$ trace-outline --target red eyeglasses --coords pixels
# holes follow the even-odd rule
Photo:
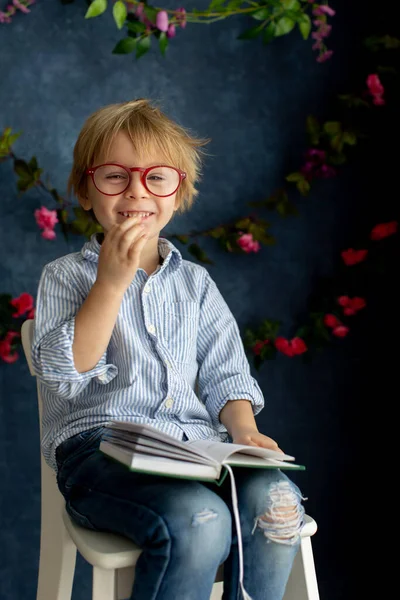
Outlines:
[[[129,168],[115,163],[108,163],[86,169],[85,173],[91,176],[94,185],[98,191],[105,195],[112,196],[120,194],[126,191],[131,184],[132,176],[133,171],[137,171],[141,173],[140,179],[142,184],[149,193],[155,196],[162,197],[172,196],[179,188],[182,182],[187,177],[186,173],[174,167],[163,165],[154,166],[146,168],[138,167],[133,167]]]

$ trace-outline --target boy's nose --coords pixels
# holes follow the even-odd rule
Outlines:
[[[130,184],[125,192],[125,196],[137,198],[140,197],[144,197],[149,195],[149,193],[142,183],[141,178],[141,172],[132,172],[131,175],[131,179]]]

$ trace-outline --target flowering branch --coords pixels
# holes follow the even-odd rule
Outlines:
[[[0,23],[11,23],[12,17],[16,14],[17,10],[25,14],[30,13],[30,9],[27,7],[35,3],[35,0],[12,0],[12,4],[8,4],[6,11],[0,11]]]
[[[213,0],[205,11],[194,10],[188,11],[183,7],[172,10],[151,6],[146,1],[130,0],[118,0],[113,3],[113,18],[119,30],[127,26],[127,36],[118,42],[113,50],[113,54],[127,54],[135,51],[137,60],[150,50],[152,37],[157,39],[161,53],[165,55],[170,40],[176,36],[177,28],[184,29],[188,23],[199,24],[210,24],[237,15],[254,19],[258,24],[242,32],[237,39],[246,40],[261,38],[264,44],[270,43],[273,39],[289,33],[297,26],[304,40],[308,40],[313,24],[315,28],[311,35],[314,41],[313,50],[318,50],[317,62],[323,62],[330,58],[333,52],[327,48],[324,42],[332,30],[326,19],[335,15],[335,11],[326,4],[307,0],[262,0],[258,2],[251,0]],[[84,18],[91,18],[99,16],[107,10],[108,0],[92,0]]]

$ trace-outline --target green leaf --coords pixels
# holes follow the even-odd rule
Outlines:
[[[233,10],[238,8],[243,4],[244,0],[230,0],[226,6],[226,10],[228,11]]]
[[[215,9],[220,7],[224,4],[225,0],[212,0],[208,8],[209,11],[213,11]]]
[[[352,145],[356,145],[357,143],[357,138],[355,134],[355,133],[347,131],[343,133],[343,141],[345,144]]]
[[[306,130],[310,140],[311,145],[315,145],[319,144],[320,132],[320,127],[319,123],[317,119],[311,115],[308,115],[306,121]]]
[[[297,0],[282,0],[282,5],[288,10],[299,9],[300,7],[300,2]]]
[[[299,29],[304,40],[307,40],[309,36],[311,29],[311,20],[308,14],[303,13],[301,18],[298,22]]]
[[[122,29],[126,20],[127,16],[127,9],[125,3],[121,0],[117,0],[113,7],[113,14],[114,20],[118,28],[118,29]]]
[[[264,25],[262,24],[251,28],[245,31],[241,34],[239,35],[237,39],[246,40],[253,39],[260,35],[263,29]]]
[[[149,51],[151,44],[151,37],[149,36],[145,36],[147,37],[141,38],[139,39],[137,44],[136,51],[136,58],[138,59],[142,56]]]
[[[165,32],[161,32],[161,33],[159,37],[159,47],[161,52],[164,57],[168,46],[168,40],[167,36]]]
[[[137,33],[143,33],[146,29],[146,27],[144,23],[137,21],[128,21],[127,24],[127,28],[131,31]]]
[[[112,52],[114,54],[127,54],[133,52],[137,44],[137,38],[128,37],[119,41],[114,48]]]
[[[310,192],[311,187],[309,182],[305,179],[301,181],[298,181],[296,185],[299,192],[304,196],[308,195],[309,190]]]
[[[189,236],[187,235],[183,235],[175,234],[175,236],[174,237],[179,241],[184,244],[187,244],[189,240]]]
[[[331,148],[340,154],[341,152],[342,154],[343,146],[343,137],[341,133],[338,134],[333,136],[330,140],[330,144]]]
[[[15,159],[14,162],[14,170],[17,175],[22,178],[28,179],[32,178],[32,175],[31,170],[29,166],[24,160],[20,159]]]
[[[152,7],[145,5],[144,8],[144,12],[147,17],[151,22],[155,24],[156,23],[157,13],[160,12],[156,9]]]
[[[208,264],[213,264],[212,262],[207,256],[203,249],[201,249],[195,242],[188,247],[188,251],[197,259],[201,262]]]
[[[323,130],[329,135],[335,135],[342,132],[342,125],[340,122],[328,121],[329,122],[325,122],[323,126]]]
[[[271,11],[269,7],[263,7],[259,9],[258,9],[253,13],[251,13],[251,17],[257,20],[263,21],[269,18],[271,14]]]
[[[96,17],[102,14],[106,11],[107,7],[107,0],[93,0],[93,1],[90,5],[85,15],[85,18],[89,18]]]
[[[263,44],[265,45],[272,41],[275,38],[276,24],[272,22],[267,25],[263,32]]]
[[[251,220],[248,218],[243,218],[235,223],[235,227],[238,229],[247,229],[251,223]]]
[[[275,33],[275,37],[278,37],[284,35],[288,33],[293,29],[295,25],[295,21],[287,17],[283,17],[277,21],[276,26]]]
[[[295,182],[303,180],[305,178],[303,174],[300,172],[294,172],[285,177],[286,180],[290,182]]]

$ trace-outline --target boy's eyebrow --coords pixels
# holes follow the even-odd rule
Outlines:
[[[124,161],[113,160],[109,159],[101,163],[100,162],[97,164],[118,164],[124,166],[128,168],[133,167],[141,167],[146,168],[154,166],[158,166],[167,165],[168,167],[168,161],[165,160],[151,161],[149,163],[145,163],[142,165],[137,164],[131,165]]]

